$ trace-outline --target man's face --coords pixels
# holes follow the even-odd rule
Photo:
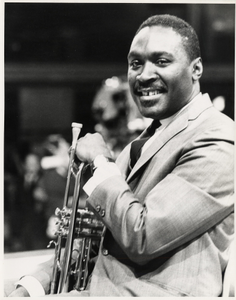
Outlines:
[[[128,77],[131,93],[142,115],[148,117],[155,119],[164,119],[174,114],[192,99],[199,91],[194,87],[192,78],[193,64],[189,60],[181,41],[181,36],[170,28],[165,28],[160,26],[144,27],[133,39],[128,56]]]

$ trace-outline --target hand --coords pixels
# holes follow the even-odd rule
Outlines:
[[[27,291],[24,287],[20,286],[18,288],[13,291],[13,292],[8,295],[8,297],[30,297],[29,293]]]
[[[88,163],[92,163],[96,156],[101,154],[107,157],[113,158],[112,157],[112,155],[104,140],[100,134],[98,133],[94,133],[96,134],[86,134],[84,137],[80,138],[77,142],[76,150],[76,154],[80,161],[86,162]]]

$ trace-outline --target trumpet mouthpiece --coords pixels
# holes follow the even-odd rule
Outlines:
[[[81,128],[84,126],[82,125],[84,124],[78,123],[73,122],[71,126],[75,128]]]
[[[72,125],[72,148],[74,149],[76,147],[76,143],[80,133],[81,129],[84,126],[80,123],[77,123],[73,122]]]

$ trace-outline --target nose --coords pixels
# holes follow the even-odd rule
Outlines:
[[[158,78],[158,74],[156,72],[155,66],[154,64],[150,62],[146,62],[143,66],[141,70],[141,73],[137,75],[136,79],[141,83],[145,83],[154,81]]]

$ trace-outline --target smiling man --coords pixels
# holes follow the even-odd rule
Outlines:
[[[201,94],[199,81],[203,70],[198,41],[196,34],[190,25],[175,16],[165,15],[157,15],[146,20],[138,30],[132,42],[128,56],[128,77],[131,93],[142,115],[156,120],[141,135],[136,141],[126,147],[115,162],[111,162],[112,154],[99,134],[88,134],[78,140],[76,153],[79,159],[93,165],[94,174],[83,188],[88,195],[87,205],[106,226],[106,231],[91,278],[86,290],[82,292],[72,291],[69,296],[115,296],[168,297],[172,296],[207,297],[221,296],[222,290],[223,274],[228,261],[228,251],[233,235],[233,192],[234,122],[214,108],[208,94]],[[41,283],[45,292],[49,292],[51,273],[50,264],[41,267],[40,272],[34,275]],[[27,281],[23,279],[11,296],[26,293]],[[136,161],[130,162],[134,147],[140,141],[143,145],[135,155]]]
[[[128,57],[128,65],[129,63],[128,75],[131,93],[141,113],[146,117],[157,119],[161,119],[169,117],[179,110],[194,98],[200,92],[199,79],[202,74],[202,64],[200,56],[200,51],[196,44],[192,45],[186,41],[196,39],[195,34],[192,38],[187,36],[183,37],[176,31],[168,27],[164,27],[161,25],[143,27],[139,30],[132,43]],[[187,47],[193,49],[193,54],[188,53]],[[188,45],[184,46],[184,43],[188,43]]]

